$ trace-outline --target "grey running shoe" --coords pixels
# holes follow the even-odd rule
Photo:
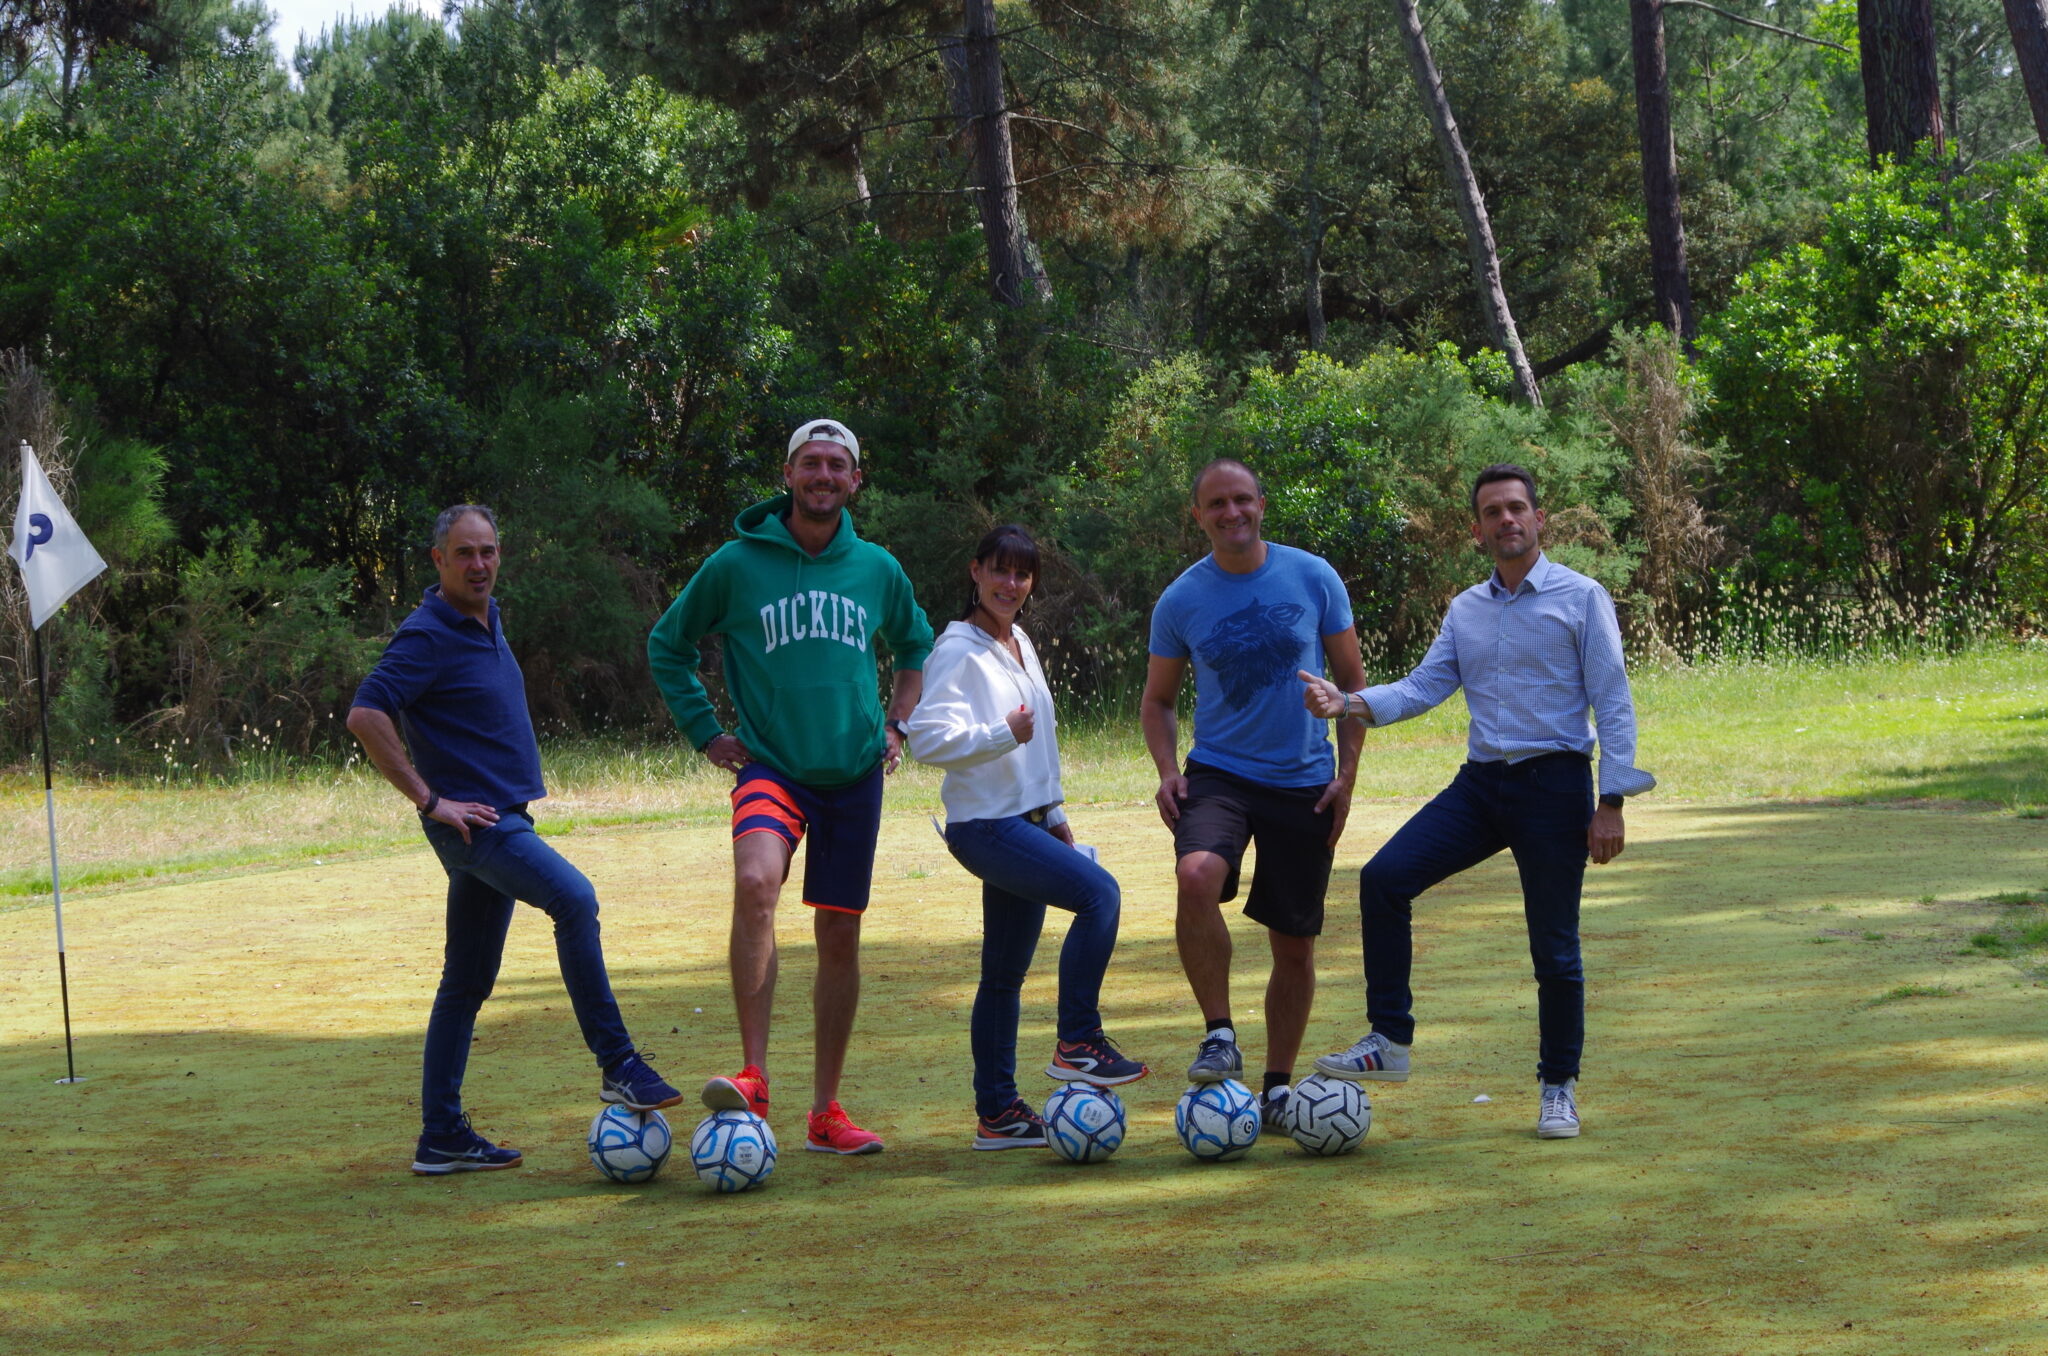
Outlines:
[[[1577,1137],[1581,1131],[1575,1100],[1575,1079],[1570,1079],[1561,1084],[1542,1083],[1537,1130],[1539,1138],[1550,1139]]]
[[[1330,1077],[1348,1081],[1372,1081],[1405,1082],[1409,1076],[1411,1047],[1396,1044],[1375,1031],[1342,1052],[1321,1056],[1315,1062],[1316,1071]]]
[[[1265,1131],[1291,1134],[1288,1118],[1291,1107],[1292,1089],[1286,1085],[1279,1085],[1261,1095],[1260,1104],[1262,1126]]]
[[[1202,1042],[1196,1058],[1189,1068],[1187,1075],[1189,1082],[1198,1084],[1219,1082],[1242,1077],[1243,1065],[1241,1053],[1235,1042],[1211,1035]]]

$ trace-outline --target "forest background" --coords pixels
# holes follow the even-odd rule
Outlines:
[[[33,443],[112,569],[49,627],[53,736],[74,766],[166,776],[337,753],[353,685],[430,577],[424,545],[438,507],[477,500],[499,509],[507,561],[499,596],[545,734],[666,730],[642,655],[645,630],[746,505],[776,490],[787,429],[818,414],[844,418],[864,441],[859,529],[899,555],[935,619],[957,613],[970,544],[996,521],[1025,522],[1048,548],[1032,626],[1070,703],[1108,713],[1130,703],[1152,598],[1203,547],[1184,510],[1189,472],[1214,455],[1241,456],[1266,477],[1269,537],[1325,554],[1346,579],[1375,674],[1414,660],[1451,594],[1478,576],[1465,493],[1478,466],[1518,460],[1541,478],[1552,554],[1609,585],[1639,659],[1928,647],[2039,633],[2048,600],[2048,22],[2042,0],[1557,0],[943,0],[495,0],[338,26],[279,64],[262,8],[219,0],[0,0],[0,441]],[[25,607],[8,595],[0,657],[0,762],[33,757],[36,709]]]

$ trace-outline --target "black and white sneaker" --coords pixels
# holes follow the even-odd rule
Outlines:
[[[995,1116],[978,1118],[974,1149],[991,1151],[1025,1147],[1045,1147],[1048,1143],[1043,1119],[1019,1097]]]
[[[1103,1033],[1099,1031],[1076,1042],[1059,1041],[1055,1054],[1045,1071],[1047,1076],[1060,1083],[1081,1082],[1104,1087],[1126,1084],[1144,1078],[1150,1070],[1145,1064],[1128,1058],[1118,1051]]]
[[[465,1113],[459,1120],[456,1130],[446,1134],[421,1134],[410,1171],[418,1175],[438,1175],[459,1172],[501,1170],[518,1166],[524,1157],[519,1150],[493,1143],[474,1132]]]
[[[1234,1041],[1219,1035],[1211,1035],[1203,1040],[1196,1058],[1189,1067],[1187,1077],[1190,1083],[1217,1083],[1242,1077],[1243,1065],[1241,1053]]]

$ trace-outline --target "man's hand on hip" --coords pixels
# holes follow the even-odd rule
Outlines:
[[[495,824],[500,818],[499,812],[490,805],[439,799],[426,817],[458,829],[466,845],[471,842],[471,829],[488,827]]]
[[[1621,854],[1626,844],[1622,809],[1616,807],[1600,806],[1595,810],[1587,832],[1587,843],[1590,860],[1597,865],[1604,865]]]
[[[1176,773],[1162,777],[1155,798],[1155,803],[1166,826],[1171,829],[1176,826],[1182,804],[1188,796],[1188,784],[1186,776]]]
[[[1332,827],[1327,846],[1334,852],[1346,826],[1353,789],[1352,784],[1339,778],[1330,782],[1314,807],[1315,813],[1319,814],[1327,807],[1332,811]]]
[[[702,751],[705,757],[721,769],[736,773],[748,763],[753,761],[751,753],[739,738],[729,733],[721,733],[705,745]]]

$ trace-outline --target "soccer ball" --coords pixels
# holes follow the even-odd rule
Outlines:
[[[699,1178],[723,1194],[744,1191],[765,1182],[774,1169],[778,1152],[775,1138],[766,1121],[752,1112],[741,1110],[719,1110],[706,1117],[694,1130],[690,1144],[691,1162]]]
[[[1259,1104],[1245,1085],[1232,1079],[1217,1083],[1191,1085],[1175,1107],[1175,1128],[1183,1144],[1193,1156],[1206,1161],[1230,1161],[1244,1156],[1258,1139],[1261,1123]]]
[[[620,1105],[607,1105],[592,1122],[587,1140],[591,1161],[606,1178],[623,1183],[639,1183],[654,1178],[670,1153],[673,1141],[669,1125],[658,1111],[637,1112]]]
[[[1116,1093],[1108,1088],[1075,1082],[1062,1085],[1046,1102],[1043,1113],[1049,1147],[1062,1158],[1077,1163],[1095,1163],[1109,1158],[1123,1142],[1127,1125],[1125,1108]]]
[[[1284,1114],[1287,1130],[1296,1143],[1315,1156],[1335,1156],[1353,1151],[1363,1141],[1371,1125],[1371,1105],[1362,1087],[1356,1083],[1315,1074],[1295,1085]]]

